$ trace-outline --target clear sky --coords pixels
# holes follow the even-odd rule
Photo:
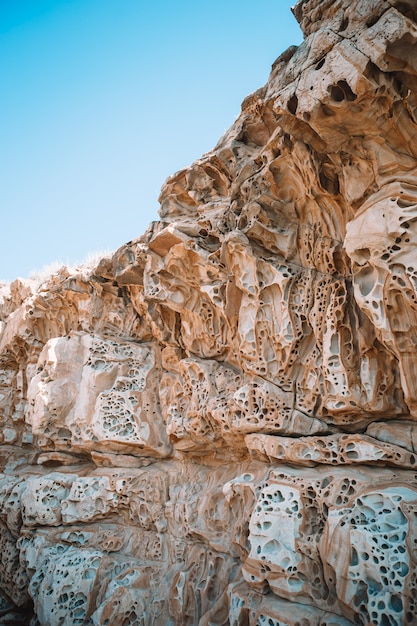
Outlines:
[[[301,43],[302,34],[290,10],[292,0],[99,0],[0,0],[0,199],[1,215],[0,280],[12,280],[19,275],[25,277],[58,259],[73,264],[94,250],[115,250],[125,242],[139,236],[157,216],[159,191],[165,179],[212,148],[238,115],[243,98],[266,82],[273,60],[290,45]]]

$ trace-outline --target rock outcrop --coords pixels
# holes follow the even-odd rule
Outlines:
[[[160,221],[95,267],[63,268],[40,285],[22,279],[2,288],[0,334],[1,475],[0,480],[0,623],[39,626],[105,625],[360,626],[417,625],[417,67],[417,9],[414,0],[299,0],[293,11],[305,34],[303,45],[286,50],[274,63],[268,83],[243,102],[241,115],[213,150],[166,181],[161,194]]]

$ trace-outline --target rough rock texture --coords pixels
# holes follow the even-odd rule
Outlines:
[[[243,101],[241,116],[210,153],[166,181],[161,196],[160,222],[93,268],[62,269],[40,285],[18,280],[1,292],[0,353],[1,460],[0,495],[0,623],[48,626],[230,625],[235,626],[394,626],[417,623],[417,348],[417,11],[415,0],[300,0],[294,10],[306,37],[302,46],[287,50],[275,63],[267,85]]]

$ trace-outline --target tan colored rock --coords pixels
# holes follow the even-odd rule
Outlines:
[[[28,388],[29,409],[27,418],[42,449],[72,450],[78,453],[106,450],[110,441],[113,450],[128,453],[139,451],[141,456],[167,456],[171,449],[164,433],[163,422],[158,410],[158,397],[156,387],[157,373],[157,358],[151,345],[110,340],[85,334],[76,333],[51,340],[46,344],[38,360],[37,371]]]
[[[389,422],[377,422],[369,426],[366,431],[369,435],[386,443],[398,445],[413,453],[417,452],[417,430],[415,422],[411,422],[394,420]]]
[[[414,335],[417,296],[416,291],[415,248],[416,237],[413,226],[417,213],[417,186],[396,182],[388,185],[369,198],[356,217],[348,226],[346,238],[346,248],[353,262],[355,298],[378,331],[383,342],[398,358],[403,389],[411,415],[416,414],[415,399],[417,395],[415,369],[413,352],[417,339]]]
[[[245,437],[245,442],[250,452],[258,459],[270,461],[279,461],[304,466],[313,466],[317,464],[344,465],[368,464],[373,465],[389,465],[412,469],[417,466],[417,457],[399,446],[379,441],[368,435],[358,434],[339,434],[319,437],[314,436],[294,438],[268,435],[264,434],[250,434]],[[377,425],[371,425],[370,429],[372,433],[372,427]]]
[[[267,84],[244,100],[240,115],[211,152],[167,180],[161,192],[161,221],[93,267],[63,268],[38,282],[18,280],[0,289],[0,622],[52,626],[94,625],[205,626],[396,626],[417,623],[416,345],[417,307],[416,257],[417,155],[416,9],[410,0],[300,0],[293,10],[305,33],[305,42],[284,52],[275,62]]]

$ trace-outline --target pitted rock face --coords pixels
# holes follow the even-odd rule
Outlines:
[[[170,450],[159,409],[156,382],[159,378],[155,371],[157,358],[151,346],[129,342],[114,341],[85,334],[77,333],[48,341],[39,357],[37,370],[28,388],[29,409],[26,417],[42,450],[71,450],[80,454],[92,450],[108,450],[108,441],[116,450],[129,453],[139,449],[142,455],[168,456]]]
[[[415,365],[413,355],[417,339],[416,333],[417,297],[416,249],[417,237],[416,225],[417,211],[417,187],[408,183],[397,182],[389,184],[369,199],[355,218],[348,225],[345,243],[346,249],[352,260],[353,277],[356,300],[377,329],[384,344],[398,359],[402,384],[407,404],[412,416],[417,416],[417,394]]]
[[[417,624],[417,366],[417,208],[417,12],[412,0],[299,0],[293,11],[306,36],[302,45],[288,49],[275,61],[267,84],[244,100],[240,116],[211,152],[166,181],[161,193],[161,221],[151,224],[147,232],[92,268],[63,268],[40,285],[20,279],[0,290],[0,553],[0,622],[46,626],[170,626],[348,626],[396,626]]]

